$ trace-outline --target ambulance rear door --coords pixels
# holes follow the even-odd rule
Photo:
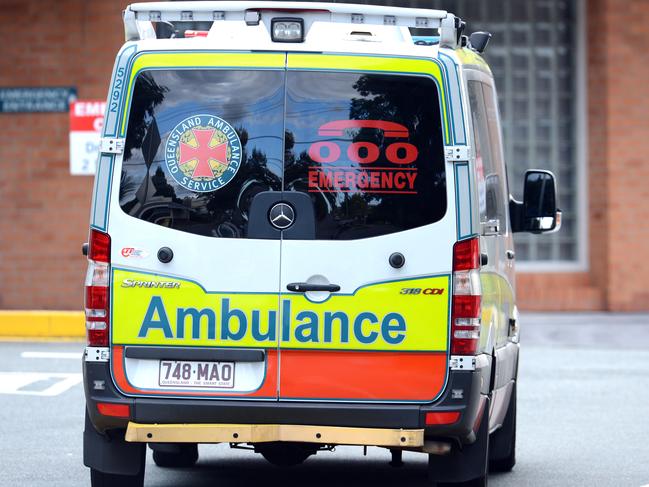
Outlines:
[[[444,389],[448,366],[448,333],[452,253],[456,229],[443,150],[448,129],[441,69],[434,60],[289,53],[287,62],[284,179],[284,196],[299,195],[312,203],[288,210],[301,232],[284,232],[281,254],[280,353],[279,400],[414,402],[432,402]]]
[[[249,227],[251,202],[259,192],[281,192],[285,70],[285,54],[267,53],[177,52],[145,52],[135,56],[125,81],[127,87],[120,127],[125,143],[123,154],[116,160],[108,232],[112,240],[110,324],[113,380],[122,393],[132,396],[149,396],[277,400],[277,339],[280,238],[261,238]]]

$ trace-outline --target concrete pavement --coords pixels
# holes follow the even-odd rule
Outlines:
[[[649,483],[649,315],[557,315],[527,314],[522,317],[522,351],[519,392],[518,464],[512,473],[490,477],[491,486],[641,486]],[[3,432],[0,447],[0,486],[89,486],[89,473],[82,464],[83,392],[79,380],[82,343],[0,342],[0,424]],[[297,486],[351,485],[356,486],[425,485],[425,455],[404,453],[405,468],[396,469],[388,466],[389,454],[385,449],[369,448],[367,458],[360,447],[338,447],[335,452],[320,452],[297,468],[279,469],[269,464],[260,456],[249,451],[232,450],[226,445],[200,447],[201,458],[195,468],[175,471],[155,467],[149,455],[145,485],[163,487],[268,485]]]

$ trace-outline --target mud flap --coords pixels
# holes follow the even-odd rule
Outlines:
[[[516,395],[516,382],[514,382],[513,389],[510,398],[506,415],[501,428],[494,432],[490,438],[489,455],[490,471],[497,472],[504,472],[511,471],[516,462],[515,450],[516,440],[516,406],[517,402]]]
[[[138,475],[144,467],[146,447],[146,443],[129,443],[124,440],[124,431],[112,430],[104,434],[99,433],[92,424],[86,410],[85,417],[85,425],[83,437],[83,457],[84,465],[104,473],[122,475]]]
[[[487,397],[484,403],[481,421],[476,436],[475,443],[460,446],[455,445],[449,455],[429,455],[428,470],[429,479],[433,482],[466,482],[486,476],[488,471],[489,422],[490,399]]]

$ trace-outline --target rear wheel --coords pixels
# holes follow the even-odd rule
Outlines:
[[[487,487],[488,483],[488,476],[481,476],[481,477],[468,481],[464,482],[452,483],[438,483],[436,487]]]
[[[143,487],[144,483],[144,469],[143,467],[138,475],[121,475],[104,473],[92,468],[90,469],[91,475],[91,487],[113,487],[117,486],[122,487]]]
[[[514,383],[506,415],[502,427],[491,435],[489,445],[489,470],[492,472],[507,472],[512,470],[516,462],[515,450],[516,440],[516,406],[517,402],[516,383]]]
[[[176,444],[171,446],[174,448],[164,449],[159,449],[154,446],[153,459],[157,466],[165,468],[187,468],[192,466],[198,461],[198,448],[197,444]]]
[[[488,483],[487,469],[489,454],[489,398],[484,403],[480,425],[476,434],[476,439],[474,443],[462,446],[462,448],[454,446],[449,455],[429,455],[428,470],[428,477],[431,484],[437,487],[486,487]]]

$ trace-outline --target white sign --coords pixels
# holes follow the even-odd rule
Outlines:
[[[103,126],[106,103],[100,100],[85,100],[74,102],[70,104],[70,171],[72,175],[95,175],[100,141],[100,133]]]
[[[57,373],[25,372],[0,372],[0,394],[24,395],[47,396],[56,396],[61,394],[73,387],[82,382],[82,373]]]

